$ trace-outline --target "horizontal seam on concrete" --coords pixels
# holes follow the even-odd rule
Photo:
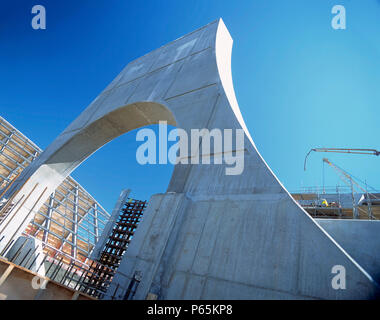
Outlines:
[[[184,39],[189,36],[195,33],[205,29],[216,23],[218,23],[219,19],[217,19],[212,22],[193,31],[170,42],[158,48],[151,51],[144,55],[137,58],[131,62],[129,63],[131,64],[137,62],[146,56],[154,52],[156,52],[173,44],[176,42],[177,42],[182,39]]]
[[[178,95],[173,96],[169,98],[166,98],[165,101],[167,101],[178,97],[183,96],[187,94],[207,88],[218,84],[216,81],[215,83],[209,84],[199,88],[188,91],[184,93],[182,93]]]
[[[191,47],[188,54],[187,54],[182,58],[175,60],[174,62],[180,61],[184,60],[191,55],[193,50],[195,46],[198,41],[199,38],[196,38],[196,40],[194,44]],[[159,67],[154,68],[156,69],[151,70],[155,65],[155,64],[159,59],[162,54],[165,53],[164,50],[158,56],[156,60],[154,60],[149,69],[148,72],[152,72],[157,70],[161,68],[163,66]],[[166,65],[164,65],[164,67],[169,65],[173,63],[173,62]],[[203,49],[208,49],[209,47],[205,48]],[[202,48],[201,52],[203,50]],[[175,76],[174,78],[176,78]]]
[[[121,87],[125,85],[128,85],[129,83],[134,81],[145,77],[151,74],[161,70],[165,68],[169,67],[169,66],[182,61],[192,56],[203,52],[213,48],[214,47],[208,47],[203,49],[189,54],[182,58],[172,62],[168,64],[152,70],[150,70],[142,75],[132,79],[126,82],[119,85],[113,87],[107,90],[103,91],[100,95],[106,94],[107,93],[111,91]]]
[[[218,157],[227,154],[239,153],[243,152],[243,153],[247,152],[247,149],[246,148],[242,149],[237,149],[226,151],[219,152],[203,153],[205,154],[199,153],[192,155],[190,155],[185,157],[179,158],[179,161],[186,159],[188,160],[197,157]],[[197,130],[203,130],[201,129],[194,129]],[[204,137],[202,136],[201,136],[202,138]]]
[[[291,295],[295,297],[304,297],[314,299],[324,300],[323,298],[302,294],[298,295],[293,293],[289,291],[281,290],[274,289],[266,287],[263,287],[256,285],[244,283],[237,281],[229,280],[216,277],[207,275],[200,275],[193,272],[188,272],[176,270],[175,272],[184,274],[185,275],[192,275],[207,279],[216,280],[223,282],[225,282],[237,284],[255,288],[268,291],[274,292],[278,292],[287,294]]]
[[[194,195],[189,197],[193,201],[207,201],[211,200],[216,201],[240,202],[243,201],[268,202],[273,203],[273,201],[281,201],[288,200],[286,194],[274,193],[248,193],[244,194],[219,194],[221,195],[216,194],[208,196],[200,194],[201,195]],[[233,196],[233,199],[229,198]]]

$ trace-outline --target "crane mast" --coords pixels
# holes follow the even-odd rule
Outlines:
[[[357,188],[364,193],[367,194],[367,198],[369,199],[368,208],[371,219],[373,218],[370,198],[369,197],[368,191],[362,187],[353,179],[351,175],[341,168],[326,158],[323,158],[323,162],[326,163],[332,167],[338,174],[338,175],[343,182],[350,186],[353,205],[353,218],[358,218],[359,216],[358,208],[355,202],[354,193],[355,187]]]

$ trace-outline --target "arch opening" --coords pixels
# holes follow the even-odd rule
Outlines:
[[[5,217],[0,226],[0,234],[12,223],[13,226],[1,243],[5,247],[26,227],[33,216],[54,191],[78,166],[99,149],[111,141],[124,134],[138,128],[156,124],[160,121],[165,121],[170,125],[177,125],[176,119],[171,111],[164,105],[156,102],[142,101],[117,108],[93,121],[82,129],[70,133],[70,137],[55,150],[47,149],[23,172],[24,178],[20,176],[20,180],[8,189],[4,196],[12,206],[12,211]],[[29,170],[36,171],[26,179]]]
[[[47,160],[45,164],[62,175],[67,176],[79,165],[95,152],[109,142],[122,135],[133,130],[147,126],[160,123],[158,121],[165,121],[170,125],[177,126],[177,123],[172,112],[165,106],[161,104],[153,102],[139,102],[121,107],[113,111],[94,121],[80,132],[76,134]]]

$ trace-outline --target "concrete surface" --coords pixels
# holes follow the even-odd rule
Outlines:
[[[326,219],[316,219],[317,223],[322,227],[363,267],[374,279],[378,283],[380,283],[380,221],[376,220],[348,220]]]
[[[1,258],[0,259],[0,300],[96,300],[96,299],[87,295],[64,286],[47,278],[37,274],[29,270],[12,263]],[[35,288],[32,287],[32,282],[36,284]],[[39,288],[38,284],[42,285]]]
[[[140,299],[155,295],[160,299],[365,299],[374,298],[377,290],[376,284],[366,271],[350,256],[295,202],[267,165],[257,150],[243,120],[234,92],[231,71],[232,40],[222,20],[218,20],[131,62],[91,104],[52,143],[22,174],[7,191],[4,196],[15,204],[12,211],[0,226],[0,233],[6,237],[0,242],[0,250],[24,229],[28,221],[49,195],[77,166],[103,145],[124,133],[163,120],[186,130],[206,128],[233,129],[242,128],[245,134],[244,171],[239,175],[225,175],[227,165],[194,165],[176,164],[166,194],[153,195],[140,225],[119,269],[119,274],[132,279],[136,273],[141,273],[142,279],[133,298]],[[331,270],[337,264],[346,268],[347,290],[334,290],[331,284],[333,276]],[[114,293],[116,283],[124,278],[116,275],[110,290]],[[123,298],[126,292],[119,292],[119,298]]]

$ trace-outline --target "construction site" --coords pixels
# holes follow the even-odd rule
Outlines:
[[[141,201],[127,197],[126,192],[122,193],[123,197],[118,201],[118,205],[111,216],[85,189],[72,178],[68,177],[54,192],[34,216],[27,227],[19,238],[1,252],[2,274],[7,274],[12,270],[11,276],[7,276],[8,282],[4,283],[6,278],[2,277],[0,282],[5,291],[0,291],[4,299],[33,299],[39,290],[34,290],[30,284],[34,276],[38,275],[51,283],[51,292],[44,298],[51,299],[68,299],[70,293],[76,298],[89,299],[94,297],[98,298],[103,296],[115,272],[140,220],[146,205],[146,201]],[[0,179],[1,189],[5,191],[16,177],[42,152],[40,148],[4,119],[0,116],[0,133],[1,137],[0,162]],[[11,208],[1,203],[1,220],[6,217]],[[103,245],[96,257],[92,258],[95,247],[100,241]],[[13,281],[22,281],[27,281],[21,288],[13,288]],[[30,291],[24,290],[30,286]]]
[[[351,174],[328,159],[324,157],[322,160],[324,165],[326,164],[331,167],[342,183],[334,187],[329,187],[321,186],[304,188],[299,192],[293,192],[292,196],[309,214],[315,218],[348,219],[355,219],[376,220],[380,220],[380,192],[374,188],[370,186],[363,180],[355,177]],[[310,152],[337,153],[341,153],[349,155],[354,154],[370,155],[379,156],[380,152],[375,149],[322,148],[316,148],[310,150],[306,156],[304,169],[306,172],[306,161]]]
[[[0,118],[0,299],[118,300],[155,299],[373,299],[377,297],[380,278],[380,192],[327,158],[323,158],[323,164],[339,177],[341,184],[337,186],[312,186],[288,193],[278,181],[256,149],[245,126],[234,95],[230,70],[231,38],[221,19],[168,44],[130,63],[85,111],[44,151],[4,118]],[[224,176],[220,170],[209,167],[177,164],[166,193],[154,195],[149,199],[133,199],[133,186],[125,186],[110,213],[75,180],[69,175],[77,163],[82,162],[102,145],[128,131],[163,120],[186,129],[203,126],[208,115],[213,118],[206,123],[211,127],[245,129],[245,148],[246,168],[241,176]],[[305,171],[308,157],[312,152],[345,154],[349,157],[379,156],[380,152],[375,149],[313,148],[305,157]],[[350,282],[345,291],[331,288],[331,267],[343,264]],[[193,112],[198,107],[216,106],[214,111]],[[172,76],[171,72],[179,74],[170,88],[165,87]],[[84,134],[89,137],[86,145],[82,144]],[[191,104],[191,112],[183,111]],[[218,185],[212,185],[209,181],[218,181]]]

